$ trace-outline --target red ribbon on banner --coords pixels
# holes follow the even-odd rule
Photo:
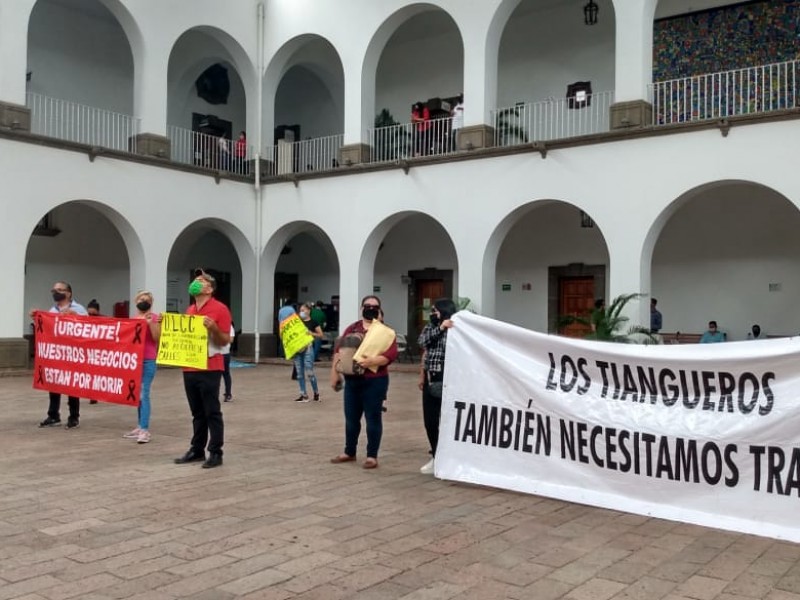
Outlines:
[[[119,319],[83,316],[37,311],[34,315],[35,333],[34,388],[84,398],[138,407],[142,372],[146,321],[139,319]]]

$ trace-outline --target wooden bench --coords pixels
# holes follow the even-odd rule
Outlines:
[[[662,339],[664,344],[698,344],[703,334],[693,333],[672,332],[674,333],[662,333],[658,334]]]

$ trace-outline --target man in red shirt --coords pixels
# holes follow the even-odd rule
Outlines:
[[[247,148],[247,141],[245,131],[240,131],[239,136],[234,145],[234,154],[236,165],[235,171],[239,174],[247,174],[246,164]]]
[[[204,316],[203,324],[208,329],[208,360],[206,370],[184,369],[184,385],[193,420],[193,433],[190,449],[181,457],[174,459],[176,464],[203,461],[202,468],[213,468],[222,465],[222,448],[224,440],[224,425],[219,399],[220,382],[224,367],[222,347],[230,343],[231,316],[229,308],[212,297],[217,284],[214,278],[198,268],[188,290],[196,301],[187,309],[186,314]],[[209,452],[207,459],[205,454],[206,444]]]

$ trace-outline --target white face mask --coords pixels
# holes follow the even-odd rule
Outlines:
[[[308,317],[308,312],[304,311],[302,311],[299,313],[301,318],[304,319]]]

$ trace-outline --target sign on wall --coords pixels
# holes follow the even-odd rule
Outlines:
[[[487,485],[613,509],[796,541],[800,541],[800,523],[795,519],[800,502],[800,445],[797,434],[800,417],[800,338],[690,346],[648,346],[594,342],[540,334],[463,311],[455,315],[455,325],[448,334],[440,439],[436,457],[437,477]]]

